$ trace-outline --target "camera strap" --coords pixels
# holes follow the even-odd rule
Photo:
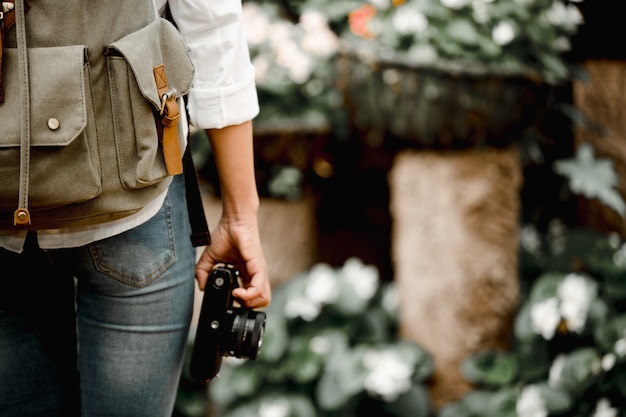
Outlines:
[[[191,151],[190,141],[188,139],[188,144],[185,152],[183,156],[183,172],[185,176],[186,197],[188,209],[188,213],[192,232],[190,236],[193,247],[207,246],[210,245],[211,241],[210,233],[206,219],[200,189],[198,178]]]

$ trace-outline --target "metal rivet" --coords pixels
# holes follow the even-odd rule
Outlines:
[[[49,128],[52,130],[56,130],[60,127],[60,123],[58,119],[54,118],[50,118],[47,123]]]
[[[25,221],[28,217],[28,213],[24,211],[20,211],[17,215],[18,219],[21,221]]]

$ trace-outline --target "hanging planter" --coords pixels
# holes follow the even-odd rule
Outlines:
[[[401,53],[395,53],[390,57],[383,57],[370,48],[357,47],[347,43],[341,48],[338,60],[338,80],[346,105],[350,109],[353,125],[359,130],[367,130],[394,136],[407,145],[430,148],[459,149],[482,145],[505,146],[520,137],[521,132],[534,122],[545,104],[548,88],[535,74],[494,71],[479,66],[472,67],[449,61],[438,61],[436,65],[421,65],[413,63]]]
[[[465,148],[482,144],[505,145],[517,138],[523,129],[533,122],[544,105],[548,87],[568,82],[576,71],[562,55],[570,49],[570,38],[584,21],[575,3],[568,0],[522,1],[428,0],[359,0],[348,14],[342,36],[343,44],[339,56],[340,85],[347,105],[352,111],[354,125],[359,129],[392,134],[407,143],[421,147],[448,148]]]

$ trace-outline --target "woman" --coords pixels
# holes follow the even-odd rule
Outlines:
[[[196,250],[191,246],[183,176],[176,176],[167,192],[135,214],[116,220],[94,225],[32,231],[0,230],[0,374],[0,417],[19,416],[171,416],[192,314],[195,275],[202,290],[213,264],[225,261],[234,263],[242,273],[244,285],[233,292],[249,309],[267,306],[272,298],[258,232],[257,213],[259,202],[254,179],[251,119],[259,112],[253,72],[243,34],[240,0],[169,0],[144,0],[112,2],[72,0],[61,3],[43,0],[30,0],[30,14],[61,7],[84,7],[84,13],[102,17],[103,13],[117,13],[117,19],[132,19],[133,7],[149,2],[161,15],[167,6],[190,51],[195,68],[194,80],[187,100],[191,123],[208,133],[220,176],[223,206],[222,216],[212,233],[212,244],[204,249],[196,264]],[[11,7],[3,1],[3,10]],[[79,27],[90,27],[83,21]]]

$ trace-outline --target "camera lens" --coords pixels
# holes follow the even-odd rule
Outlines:
[[[229,337],[225,347],[230,356],[234,356],[240,358],[256,359],[260,351],[264,334],[266,315],[264,312],[256,311],[248,309],[238,309],[234,311],[233,320]]]

